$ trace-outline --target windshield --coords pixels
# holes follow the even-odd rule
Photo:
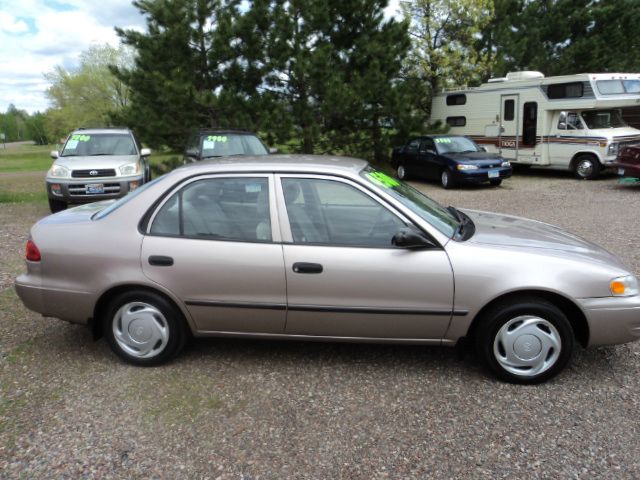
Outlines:
[[[601,110],[583,111],[581,114],[589,129],[596,129],[627,127],[626,123],[622,118],[621,111],[617,109],[608,109],[606,110]]]
[[[165,174],[147,183],[136,189],[112,203],[104,209],[96,213],[92,218],[94,220],[99,220],[105,217],[114,211],[118,209],[140,194],[166,176]]]
[[[228,134],[218,134],[216,135],[206,135],[201,137],[201,144],[202,158],[235,155],[267,155],[268,151],[257,137],[250,135]]]
[[[453,237],[460,223],[447,209],[409,185],[391,177],[383,172],[377,171],[371,167],[367,167],[361,172],[361,176],[370,183],[383,190],[437,229],[449,238]]]
[[[598,91],[601,95],[628,94],[640,93],[640,80],[597,80],[596,84]]]
[[[130,134],[118,134],[114,133],[96,134],[91,134],[72,134],[68,139],[61,154],[62,157],[77,156],[118,155],[137,155],[137,150]]]
[[[440,154],[451,153],[456,153],[475,152],[480,151],[476,144],[471,140],[465,137],[440,137],[434,139],[438,153]]]

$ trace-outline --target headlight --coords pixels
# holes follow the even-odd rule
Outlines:
[[[140,173],[140,165],[138,162],[134,163],[133,163],[120,166],[119,169],[121,175],[134,175]]]
[[[58,165],[54,164],[52,166],[47,174],[47,176],[51,177],[60,178],[69,178],[70,174],[70,173],[69,169],[61,165]]]
[[[610,290],[613,296],[631,296],[638,295],[639,292],[637,279],[634,276],[630,275],[629,276],[619,277],[611,280],[610,285]]]
[[[479,166],[467,164],[458,164],[456,168],[459,170],[465,171],[468,170],[477,170]]]
[[[502,162],[501,166],[503,167],[507,167],[511,166],[510,162],[509,161],[506,161]]]
[[[608,147],[607,152],[607,156],[613,156],[618,154],[619,144],[620,143],[611,143]]]

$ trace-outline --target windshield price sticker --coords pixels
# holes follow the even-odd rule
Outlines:
[[[366,174],[369,179],[373,182],[384,187],[393,188],[399,186],[400,182],[386,174],[382,172],[371,172]]]
[[[453,141],[449,138],[438,138],[434,139],[436,143],[450,143]]]
[[[227,136],[223,136],[211,135],[207,137],[207,141],[212,142],[220,142],[222,143],[227,142]]]
[[[71,138],[72,141],[81,142],[85,142],[89,141],[91,137],[89,135],[77,134],[73,134]]]
[[[76,149],[77,146],[79,142],[78,140],[69,140],[66,145],[66,149],[72,150]]]

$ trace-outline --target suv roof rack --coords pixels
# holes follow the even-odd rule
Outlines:
[[[84,126],[76,129],[76,131],[87,130],[130,130],[130,128],[129,127],[119,126],[112,126],[104,127],[100,126],[90,127],[84,127]]]

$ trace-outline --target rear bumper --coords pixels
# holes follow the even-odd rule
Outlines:
[[[17,294],[23,303],[28,309],[48,317],[53,317],[79,324],[86,324],[93,315],[94,297],[91,293],[42,287],[39,279],[27,273],[16,278],[14,286]]]
[[[47,178],[46,181],[47,194],[50,199],[75,204],[87,203],[123,197],[131,190],[131,184],[134,183],[138,186],[142,185],[144,177],[142,174],[136,176],[126,177],[86,178],[70,180],[62,180]],[[101,184],[104,186],[105,193],[99,194],[87,193],[87,186]],[[59,185],[59,194],[52,189],[52,185]]]
[[[502,167],[495,169],[481,169],[473,171],[461,171],[455,170],[454,175],[455,181],[462,184],[464,183],[469,184],[478,184],[488,182],[492,180],[503,180],[512,176],[512,167]],[[490,178],[488,172],[498,170],[499,177]]]
[[[640,296],[632,297],[608,297],[602,298],[580,299],[578,301],[586,316],[589,327],[589,346],[620,344],[640,340]]]

